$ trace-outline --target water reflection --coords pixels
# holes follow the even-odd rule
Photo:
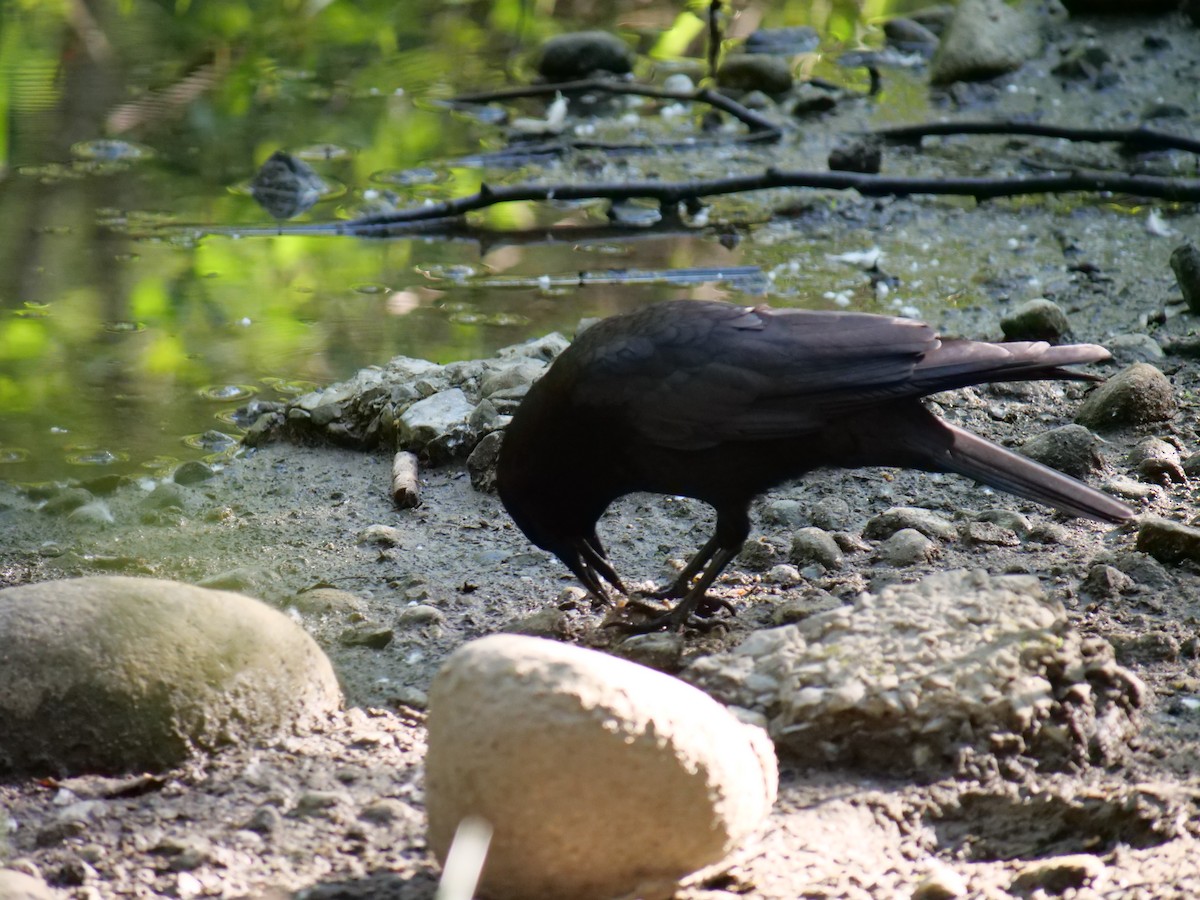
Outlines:
[[[571,281],[573,274],[623,268],[651,271],[751,265],[767,270],[808,251],[816,274],[830,270],[820,248],[781,248],[680,229],[613,238],[604,205],[505,205],[465,224],[459,233],[371,240],[271,233],[272,221],[243,190],[260,164],[282,148],[347,194],[304,215],[309,221],[359,215],[368,203],[396,207],[471,193],[485,180],[502,184],[526,177],[525,169],[488,170],[439,164],[497,147],[504,114],[495,108],[464,114],[436,102],[463,92],[502,86],[524,49],[567,23],[612,28],[617,20],[644,33],[645,50],[678,16],[677,4],[560,8],[521,24],[505,4],[371,1],[335,4],[248,3],[223,0],[177,5],[131,0],[120,4],[85,3],[91,24],[81,29],[63,4],[6,4],[0,67],[12,74],[0,160],[0,448],[3,477],[23,481],[61,479],[83,464],[129,473],[215,452],[204,436],[223,432],[231,406],[252,392],[279,400],[402,353],[444,362],[492,354],[498,347],[552,330],[570,332],[581,317],[611,315],[660,299],[708,295],[757,300],[762,289],[712,278],[693,285],[664,279]],[[761,205],[731,199],[721,208],[725,221],[761,222]],[[730,162],[698,155],[662,164],[663,177]],[[851,4],[822,5],[825,28],[855,21]],[[782,273],[775,295],[799,294],[800,275]],[[568,161],[567,165],[604,166],[599,158]],[[230,234],[203,236],[214,225],[229,226]],[[575,228],[564,240],[553,230],[566,223]]]

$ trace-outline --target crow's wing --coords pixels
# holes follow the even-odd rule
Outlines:
[[[631,316],[599,323],[577,340],[573,401],[579,408],[618,413],[640,440],[675,449],[700,449],[727,441],[793,438],[816,432],[830,421],[888,400],[910,398],[983,381],[1071,376],[1055,367],[1106,357],[1101,347],[1070,355],[1044,344],[995,345],[964,341],[941,342],[930,327],[914,320],[857,313],[749,308],[722,303],[680,301],[649,307]]]

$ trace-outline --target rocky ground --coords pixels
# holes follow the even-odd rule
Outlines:
[[[389,494],[391,454],[274,441],[250,451],[211,478],[185,486],[92,484],[92,495],[0,486],[0,585],[107,572],[154,576],[242,591],[288,611],[310,631],[334,661],[347,702],[320,732],[266,746],[238,747],[160,775],[123,779],[9,780],[0,785],[0,860],[74,896],[432,896],[436,870],[425,848],[421,785],[426,691],[441,659],[466,640],[510,628],[632,654],[578,592],[559,564],[528,544],[491,494],[475,491],[461,460],[422,471],[423,506],[398,511]],[[759,502],[752,544],[716,588],[739,612],[721,631],[689,635],[658,662],[672,668],[741,642],[751,631],[851,604],[859,594],[953,568],[1034,575],[1082,635],[1103,638],[1147,687],[1139,733],[1110,761],[1049,772],[1031,765],[912,779],[781,758],[781,796],[760,840],[685,897],[1172,897],[1200,895],[1197,801],[1200,789],[1200,568],[1187,555],[1138,551],[1138,530],[1070,520],[953,477],[890,471],[820,472]],[[1168,262],[1173,248],[1200,227],[1192,207],[1166,207],[1155,219],[1134,203],[1052,200],[972,208],[953,202],[840,200],[805,204],[763,233],[811,229],[858,243],[866,232],[977,258],[966,303],[930,303],[925,316],[944,332],[999,339],[1001,319],[1022,300],[1047,295],[1065,312],[1073,339],[1113,345],[1118,360],[1098,369],[1108,375],[1134,362],[1150,362],[1167,375],[1177,409],[1170,419],[1101,430],[1103,441],[1083,454],[1088,475],[1148,513],[1186,524],[1196,518],[1197,500],[1187,476],[1197,445],[1198,381],[1193,314],[1184,306]],[[1157,125],[1187,132],[1200,35],[1181,18],[1058,24],[1043,56],[996,83],[948,90],[945,110],[967,118],[1011,116],[1030,91],[1091,109],[1098,124],[1134,126],[1148,105],[1182,97],[1184,117]],[[707,508],[679,498],[633,496],[616,503],[601,526],[616,568],[631,581],[668,579],[670,566],[707,538],[713,520]],[[979,388],[936,399],[941,415],[1012,446],[1073,420],[1087,385]],[[1149,170],[1194,172],[1194,160],[1054,145],[1060,166],[1077,154]],[[949,525],[897,549],[870,521],[892,507],[913,507],[908,526],[936,517]],[[1069,78],[1048,74],[1072,49],[1089,42],[1103,46],[1110,59]],[[1166,442],[1179,460],[1145,466],[1128,454],[1148,437]],[[812,555],[828,543],[795,536],[811,525],[836,538],[842,561]],[[997,139],[991,150],[1043,154],[1022,141]],[[952,163],[980,145],[934,149]]]

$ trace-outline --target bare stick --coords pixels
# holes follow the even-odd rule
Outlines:
[[[421,501],[418,477],[418,459],[413,453],[402,451],[395,455],[392,467],[391,494],[396,505],[401,508],[414,508],[420,505]]]
[[[1117,142],[1139,151],[1162,150],[1181,150],[1192,153],[1200,153],[1200,140],[1143,127],[1119,129],[1077,128],[1037,123],[1015,122],[977,122],[945,122],[925,123],[874,130],[872,134],[888,140],[918,142],[922,137],[968,134],[1020,135],[1064,139],[1071,141],[1096,143]]]

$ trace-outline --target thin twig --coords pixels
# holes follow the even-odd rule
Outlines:
[[[1021,135],[1063,139],[1071,141],[1096,143],[1109,142],[1123,143],[1133,149],[1141,151],[1162,150],[1181,150],[1192,153],[1200,153],[1200,141],[1190,138],[1141,126],[1131,129],[1076,128],[1063,126],[1009,121],[1005,122],[947,122],[925,123],[874,130],[872,134],[887,140],[918,142],[922,137],[971,134]]]

